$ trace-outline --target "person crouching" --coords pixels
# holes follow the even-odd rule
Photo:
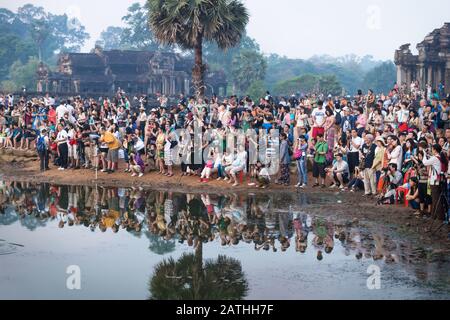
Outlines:
[[[142,177],[144,174],[145,165],[139,153],[131,153],[130,156],[129,160],[130,168],[132,175],[130,176],[134,177],[138,175],[140,177]]]

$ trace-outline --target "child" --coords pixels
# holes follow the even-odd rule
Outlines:
[[[210,154],[210,156],[206,162],[204,169],[203,169],[201,174],[200,181],[202,183],[207,183],[209,180],[211,173],[212,170],[214,166],[214,162],[212,157]]]
[[[257,174],[257,179],[258,183],[257,187],[264,189],[266,189],[269,184],[271,179],[270,178],[269,172],[265,165],[258,162],[257,165],[260,169]]]

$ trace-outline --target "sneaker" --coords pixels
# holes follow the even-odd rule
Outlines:
[[[101,169],[103,170],[101,170],[99,171],[104,173],[109,171],[105,169]]]
[[[220,178],[219,176],[216,180],[218,181],[222,180],[221,176]]]
[[[236,183],[235,183],[231,186],[236,187],[240,184]]]
[[[303,185],[300,183],[298,183],[298,185],[297,183],[295,187],[299,188]]]
[[[332,189],[337,187],[337,185],[336,184],[332,184],[329,188],[331,188]]]
[[[322,183],[321,188],[326,188],[326,186],[327,185],[323,184]]]
[[[225,179],[224,177],[224,181],[228,181],[229,179],[227,176]]]
[[[249,183],[248,182],[248,186],[255,186],[255,183],[253,182]]]
[[[305,184],[303,184],[299,187],[303,189],[307,187],[307,185]]]
[[[207,179],[203,179],[202,183],[203,182],[204,183],[208,183],[209,180]]]
[[[315,184],[311,187],[316,188],[320,186],[318,183],[317,183]]]
[[[107,173],[109,174],[113,174],[114,172],[114,170],[108,170]]]
[[[136,173],[134,173],[130,176],[132,177],[136,177]]]
[[[143,176],[145,174],[141,173],[137,176],[139,176],[139,178]]]

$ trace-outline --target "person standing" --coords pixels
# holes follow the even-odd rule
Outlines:
[[[349,150],[347,154],[348,163],[349,167],[350,173],[353,174],[355,170],[355,167],[359,166],[359,155],[360,149],[363,143],[363,142],[362,138],[358,136],[358,133],[356,129],[351,130],[351,138],[349,141]]]
[[[45,128],[41,130],[40,134],[37,139],[36,146],[37,151],[40,159],[40,171],[43,172],[47,170],[49,170],[49,139],[47,133],[47,128],[46,130]]]
[[[321,187],[324,188],[326,187],[325,183],[326,173],[325,169],[326,165],[326,155],[328,151],[328,144],[324,140],[323,134],[317,134],[317,142],[315,146],[315,153],[313,167],[313,176],[315,179],[315,183],[313,187],[319,187],[319,176],[321,179]]]
[[[364,182],[365,196],[371,196],[371,195],[375,196],[377,192],[376,187],[376,181],[375,170],[373,169],[373,165],[375,157],[375,152],[377,148],[373,142],[374,138],[371,134],[365,135],[365,142],[362,147],[361,151],[364,163]]]
[[[286,186],[290,186],[290,178],[289,165],[291,161],[290,158],[289,151],[289,147],[287,139],[288,139],[287,135],[284,132],[280,134],[281,141],[280,148],[280,163],[281,175],[277,183],[278,184],[282,184]]]
[[[442,149],[440,145],[436,144],[432,146],[432,154],[430,157],[425,151],[424,153],[423,164],[429,168],[429,172],[428,181],[431,189],[432,209],[432,213],[431,217],[435,220],[438,219],[444,222],[445,218],[444,204],[440,196],[443,191],[441,187],[442,173],[442,162],[448,160],[441,158],[446,156],[441,153]]]
[[[55,141],[56,144],[57,142],[59,157],[59,164],[60,166],[58,170],[64,171],[63,170],[67,169],[68,165],[68,133],[65,129],[60,123],[58,126],[58,132],[57,137]]]
[[[298,144],[297,149],[294,155],[296,159],[297,163],[298,177],[298,183],[295,187],[302,188],[306,188],[308,179],[307,175],[306,158],[307,154],[308,144],[304,135],[301,135],[298,139]]]
[[[114,173],[118,160],[118,152],[120,147],[120,143],[118,139],[116,138],[114,134],[109,131],[103,126],[100,128],[100,132],[101,136],[99,141],[102,142],[106,143],[108,146],[108,151],[106,160],[107,162],[107,171],[105,171],[109,174]]]
[[[316,138],[319,134],[324,135],[325,131],[325,127],[326,117],[325,109],[323,106],[323,101],[318,101],[318,107],[313,110],[311,114],[311,116],[313,124],[312,135],[313,139],[317,139]]]

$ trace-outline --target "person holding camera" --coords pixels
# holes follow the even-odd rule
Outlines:
[[[399,171],[396,163],[390,163],[388,167],[388,171],[387,171],[385,179],[389,179],[388,180],[389,185],[386,192],[383,196],[377,203],[377,205],[386,204],[394,204],[395,202],[395,195],[397,187],[401,184],[403,177],[401,172]]]
[[[441,198],[441,195],[444,191],[441,186],[441,182],[445,182],[445,173],[448,169],[448,160],[445,154],[442,153],[442,148],[438,143],[432,146],[431,156],[425,152],[424,155],[423,164],[428,167],[429,171],[428,183],[429,183],[431,191],[432,206],[431,216],[433,220],[437,219],[443,221],[445,220],[444,204]],[[447,168],[444,168],[445,164],[447,165]]]

